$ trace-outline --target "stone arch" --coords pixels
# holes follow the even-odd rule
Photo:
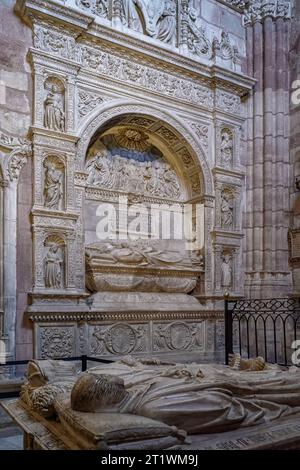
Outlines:
[[[168,112],[159,110],[153,106],[147,104],[147,106],[139,103],[127,102],[122,101],[117,103],[109,103],[93,114],[78,130],[79,140],[77,148],[76,168],[78,172],[83,169],[86,153],[92,139],[97,131],[111,123],[115,122],[122,116],[130,115],[146,119],[148,118],[156,120],[178,138],[182,145],[178,151],[178,155],[182,154],[182,166],[188,168],[188,154],[192,158],[191,163],[194,168],[194,175],[198,174],[202,188],[202,195],[214,196],[214,189],[212,177],[210,169],[206,160],[204,151],[200,142],[195,134],[182,119],[177,116],[175,117]],[[193,173],[193,169],[189,169],[189,174]]]

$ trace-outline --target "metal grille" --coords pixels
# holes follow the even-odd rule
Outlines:
[[[295,351],[295,340],[300,339],[300,306],[299,299],[283,298],[281,299],[274,299],[260,300],[262,299],[232,301],[229,299],[225,299],[225,361],[228,365],[228,358],[230,353],[239,352],[242,357],[248,357],[262,356],[267,362],[285,365],[293,365],[292,356]]]

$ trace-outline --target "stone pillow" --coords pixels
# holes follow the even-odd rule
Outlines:
[[[185,440],[186,436],[186,432],[152,419],[132,414],[80,412],[72,409],[69,400],[62,401],[56,399],[54,405],[60,421],[64,429],[70,438],[83,449],[123,450],[138,449],[165,449],[182,444]]]

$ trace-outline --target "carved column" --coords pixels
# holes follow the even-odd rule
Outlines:
[[[287,58],[289,46],[289,10],[283,15],[280,7],[290,2],[280,1],[270,5],[265,2],[256,2],[257,6],[255,12],[251,12],[243,18],[247,26],[247,73],[254,76],[257,81],[253,94],[247,103],[248,120],[246,128],[247,137],[246,141],[248,154],[247,163],[247,193],[245,226],[247,238],[246,249],[246,295],[254,297],[268,297],[284,295],[290,290],[291,284],[288,262],[288,249],[287,236],[289,224],[289,151],[288,129],[289,125],[288,105],[289,99]]]
[[[0,141],[0,150],[3,157],[3,178],[0,172],[0,215],[2,218],[0,221],[0,319],[0,339],[2,342],[0,349],[1,356],[0,360],[8,360],[13,358],[15,353],[15,332],[16,318],[17,296],[17,273],[16,269],[17,253],[17,206],[18,180],[20,172],[27,160],[31,155],[31,147],[29,141],[11,137],[1,132]]]

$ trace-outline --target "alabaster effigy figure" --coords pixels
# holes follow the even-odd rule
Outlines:
[[[39,414],[45,419],[58,419],[65,434],[82,448],[122,449],[139,448],[163,449],[189,442],[185,434],[191,435],[191,439],[198,434],[219,433],[275,421],[280,418],[292,417],[300,412],[300,371],[296,368],[283,368],[266,364],[263,358],[243,359],[237,354],[230,358],[230,366],[215,364],[172,364],[153,358],[138,359],[128,356],[111,364],[97,366],[77,375],[68,363],[59,365],[59,361],[34,361],[29,364],[28,373],[28,381],[22,388],[21,401],[27,409]]]
[[[180,364],[168,365],[156,361],[148,363],[131,358],[125,359],[105,367],[97,367],[82,375],[75,384],[71,393],[71,407],[77,411],[98,413],[107,412],[126,413],[148,417],[185,430],[189,434],[194,434],[226,431],[242,427],[250,426],[293,414],[300,411],[300,373],[293,373],[266,366],[260,358],[244,361],[238,369],[219,365]]]

